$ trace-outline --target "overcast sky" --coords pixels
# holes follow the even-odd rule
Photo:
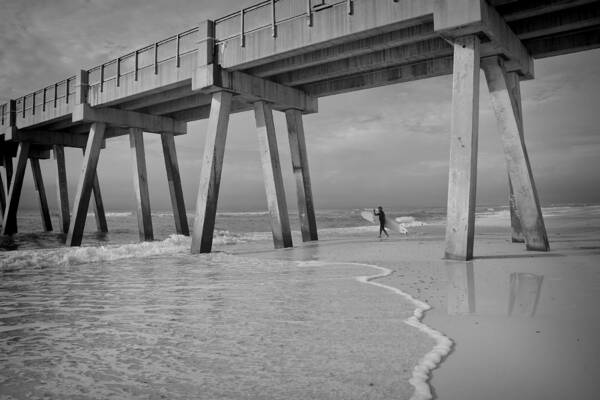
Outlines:
[[[394,209],[428,206],[445,206],[447,189],[448,141],[450,126],[451,75],[319,99],[319,113],[305,116],[305,128],[316,208],[369,207],[379,204]],[[0,0],[0,101],[17,97],[138,48],[194,26],[203,19],[215,19],[257,1],[147,0]],[[600,202],[600,50],[536,61],[536,79],[522,83],[525,136],[542,205],[570,202]],[[219,210],[264,210],[266,206],[253,114],[249,112],[231,116],[219,204]],[[490,108],[486,84],[481,80],[481,96],[478,204],[503,204],[507,196],[506,170],[495,119]],[[99,172],[106,209],[111,210],[134,209],[131,175],[131,159],[127,137],[110,139],[100,157]],[[206,122],[190,123],[189,133],[176,139],[177,148],[188,210],[194,208],[204,142]],[[170,208],[159,136],[146,133],[145,138],[152,208],[159,211]],[[295,208],[295,189],[283,114],[276,112],[276,124],[289,208]],[[82,158],[80,151],[67,150],[71,202],[74,195]],[[55,206],[55,176],[52,160],[41,161],[50,205]],[[22,197],[22,207],[36,207],[32,178],[28,170]]]

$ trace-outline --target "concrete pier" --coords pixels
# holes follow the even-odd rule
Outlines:
[[[500,130],[507,162],[513,217],[512,240],[525,242],[527,249],[545,251],[549,249],[523,133],[523,121],[518,81],[534,78],[534,59],[600,47],[600,1],[448,0],[361,0],[327,1],[318,4],[304,0],[265,1],[216,19],[203,21],[197,26],[141,48],[0,105],[0,153],[2,157],[0,203],[3,219],[2,234],[16,233],[16,215],[28,147],[33,152],[54,152],[59,174],[59,195],[61,231],[69,224],[67,245],[79,245],[90,197],[94,193],[99,230],[106,231],[96,165],[105,141],[131,133],[134,155],[134,184],[138,198],[141,240],[152,240],[149,206],[150,196],[145,189],[141,133],[161,135],[176,231],[185,235],[188,231],[174,137],[188,133],[186,122],[209,119],[192,236],[192,252],[211,252],[221,172],[230,113],[254,111],[257,121],[275,247],[291,246],[287,208],[282,199],[283,188],[279,176],[279,151],[274,142],[270,122],[273,112],[285,111],[297,191],[303,241],[318,239],[307,156],[311,144],[305,143],[302,116],[317,112],[319,97],[449,74],[454,76],[449,183],[446,257],[469,260],[473,255],[475,194],[477,170],[478,90],[479,64],[483,65]],[[67,213],[65,165],[60,146],[86,148],[83,169],[69,220]],[[14,174],[9,171],[16,155]]]

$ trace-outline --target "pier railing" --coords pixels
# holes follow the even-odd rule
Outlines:
[[[90,93],[97,91],[103,92],[108,87],[119,87],[123,80],[131,80],[136,81],[146,74],[158,74],[159,69],[168,64],[178,69],[184,60],[189,59],[197,50],[197,39],[198,28],[196,27],[141,48],[112,60],[91,68],[87,71],[89,75],[88,89]],[[39,120],[33,117],[48,114],[49,119],[70,113],[75,103],[77,77],[73,76],[15,99],[17,119]],[[8,123],[9,103],[0,104],[0,126],[4,126]]]
[[[136,82],[161,73],[161,70],[177,70],[186,63],[184,79],[195,65],[194,55],[198,48],[198,26],[146,46],[87,70],[88,74],[88,97],[92,105],[105,103],[124,92],[117,90],[123,82]],[[245,46],[245,35],[264,29],[271,29],[273,37],[277,37],[277,25],[300,18],[306,18],[308,26],[312,26],[312,15],[322,9],[341,6],[346,7],[348,14],[352,14],[354,0],[339,0],[326,3],[322,0],[266,0],[215,20],[215,41],[222,44],[232,40],[239,40],[239,46]],[[73,76],[16,99],[16,118],[26,126],[68,115],[75,104],[76,84],[77,77]],[[6,123],[8,103],[0,105],[0,127]]]
[[[265,29],[271,29],[273,38],[277,36],[277,25],[292,20],[300,18],[305,18],[308,26],[312,26],[312,21],[313,13],[326,8],[343,6],[346,7],[348,14],[352,14],[354,0],[346,0],[328,1],[326,4],[324,0],[267,0],[242,9],[215,20],[216,42],[225,42],[229,40],[239,38],[240,46],[245,46],[245,35],[251,33]]]
[[[90,69],[88,70],[89,76],[89,84],[90,88],[99,87],[102,93],[106,84],[113,82],[115,86],[119,87],[123,78],[133,77],[134,82],[138,80],[141,74],[145,74],[149,71],[154,74],[158,74],[160,66],[170,63],[178,68],[181,64],[182,59],[197,51],[197,39],[198,28],[196,27],[149,45]]]

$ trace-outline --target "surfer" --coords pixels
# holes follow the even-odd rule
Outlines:
[[[379,217],[380,228],[379,233],[379,238],[381,238],[381,232],[385,233],[386,237],[390,237],[389,236],[385,228],[386,217],[382,207],[378,205],[377,212],[374,208],[373,212],[374,214],[375,215]]]

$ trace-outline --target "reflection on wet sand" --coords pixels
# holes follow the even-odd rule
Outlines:
[[[476,309],[476,288],[475,267],[472,261],[466,262],[446,261],[448,280],[447,289],[448,293],[447,300],[447,314],[452,315],[487,314],[491,313],[497,315],[501,312],[500,305],[505,303],[492,292],[482,289],[477,295],[486,297],[485,303],[499,306],[485,312]],[[494,271],[493,275],[498,287],[506,287],[508,291],[508,303],[507,316],[533,317],[538,306],[543,280],[543,275],[521,272],[502,272]],[[489,270],[481,269],[477,273],[482,274],[481,281],[488,281],[492,278]],[[500,275],[505,279],[496,279]],[[508,286],[504,286],[503,282],[508,282]]]

